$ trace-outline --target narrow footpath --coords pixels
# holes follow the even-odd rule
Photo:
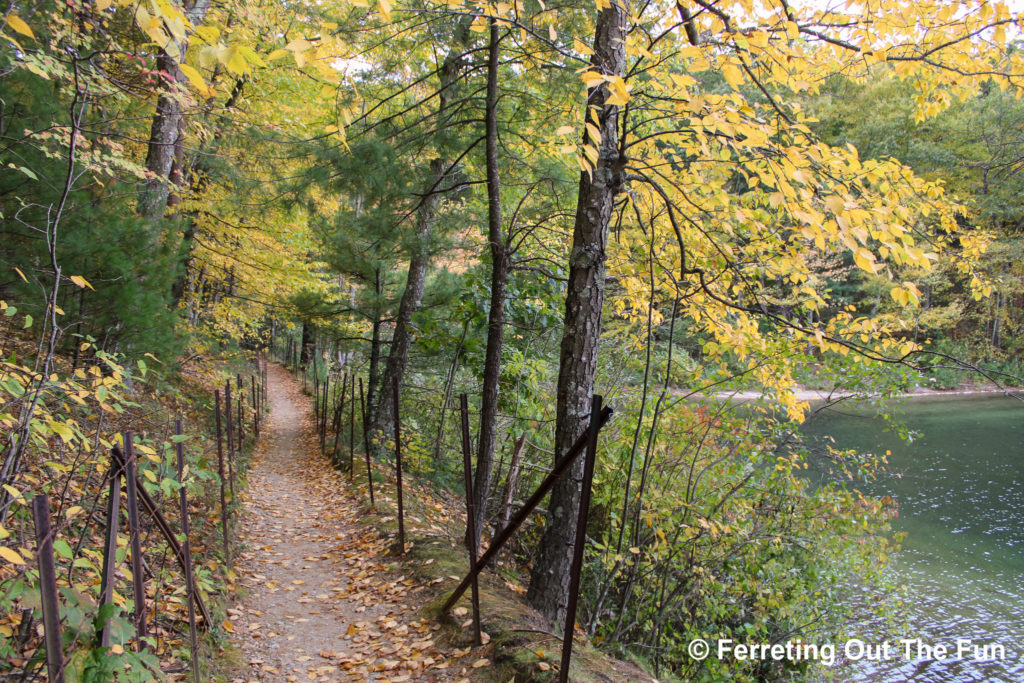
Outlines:
[[[334,471],[318,453],[309,398],[302,395],[297,381],[278,365],[269,367],[270,411],[250,468],[248,490],[240,495],[243,507],[236,530],[244,550],[234,565],[240,587],[224,628],[231,632],[241,660],[230,680],[240,683],[255,681],[468,681],[473,666],[467,650],[446,650],[435,645],[438,625],[419,616],[423,585],[402,575],[401,567],[388,552],[388,539],[356,523],[367,505],[348,492],[347,476]]]

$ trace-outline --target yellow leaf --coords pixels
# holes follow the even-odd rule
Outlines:
[[[112,3],[112,0],[96,0],[95,7],[97,11],[103,11],[110,7]]]
[[[6,23],[16,32],[34,39],[34,35],[29,25],[16,15],[12,14],[6,17]]]
[[[223,628],[230,633],[234,633],[235,631],[233,624],[229,620],[225,620],[221,623]]]
[[[0,547],[0,557],[12,564],[19,565],[23,565],[25,564],[24,560],[19,553],[10,548],[4,547]]]
[[[606,104],[613,106],[623,106],[628,102],[630,97],[628,89],[629,88],[621,77],[616,76],[609,81],[609,88],[611,92],[610,96],[606,100]]]
[[[381,14],[385,21],[391,22],[391,14],[393,6],[389,0],[379,0],[379,9]]]
[[[70,276],[71,281],[79,287],[83,289],[87,287],[95,291],[92,285],[82,277],[78,275]],[[183,69],[187,67],[182,66]]]
[[[592,48],[588,46],[577,38],[573,38],[573,46],[576,51],[581,53],[585,55],[592,55],[594,52]]]
[[[274,49],[267,57],[267,61],[272,61],[280,58],[289,54],[289,51],[285,49]]]
[[[28,281],[26,277],[23,273],[19,268],[15,267],[14,269],[17,273],[22,279],[23,281],[27,283]]]
[[[553,42],[557,40],[558,35],[556,31],[553,26],[549,26],[548,28],[549,40]]]
[[[722,66],[721,71],[724,78],[733,88],[737,88],[743,83],[743,76],[741,71],[735,64],[727,63]]]
[[[874,255],[868,250],[864,248],[859,248],[854,251],[853,256],[855,264],[864,271],[874,274],[878,272],[877,269],[878,267],[874,260]]]
[[[556,129],[556,135],[565,135],[573,133],[575,130],[575,126],[565,125]]]
[[[308,50],[313,44],[309,41],[301,38],[290,41],[286,46],[285,49],[292,52],[302,52]]]
[[[48,424],[52,431],[58,435],[66,443],[72,442],[74,438],[74,433],[66,424],[48,419]]]
[[[836,195],[832,195],[826,199],[826,204],[830,210],[838,214],[845,210],[845,201],[840,197]]]
[[[213,26],[205,25],[196,28],[195,33],[207,43],[215,43],[220,34],[219,29]]]
[[[580,75],[581,79],[588,88],[591,88],[601,84],[605,81],[605,77],[601,74],[597,72],[588,70]]]
[[[202,94],[207,95],[209,90],[207,85],[197,69],[187,64],[181,64],[180,68],[182,72],[193,86]]]

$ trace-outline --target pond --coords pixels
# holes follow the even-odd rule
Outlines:
[[[838,447],[873,452],[892,450],[886,474],[860,490],[877,496],[890,495],[897,501],[899,514],[893,527],[907,535],[891,566],[897,581],[907,587],[907,601],[900,615],[909,625],[911,637],[920,637],[923,645],[947,644],[951,651],[944,657],[914,649],[909,661],[902,652],[884,661],[838,663],[838,679],[877,682],[918,681],[942,683],[969,681],[1024,681],[1024,401],[1001,396],[951,399],[915,398],[902,402],[903,423],[917,433],[909,444],[886,430],[886,423],[867,411],[844,405],[824,411],[805,425],[805,434],[813,438],[832,435]],[[875,643],[880,636],[871,633],[874,625],[864,622],[861,640]],[[958,659],[956,639],[973,641]],[[973,646],[1003,645],[1004,658],[996,647],[975,653]]]

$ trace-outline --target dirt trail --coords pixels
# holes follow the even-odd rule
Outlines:
[[[423,587],[399,574],[401,570],[387,554],[387,539],[354,523],[366,505],[346,493],[347,481],[320,457],[313,432],[311,409],[295,380],[280,367],[271,366],[269,374],[270,413],[250,468],[248,490],[241,495],[244,506],[236,532],[245,548],[236,565],[242,596],[229,611],[229,626],[244,661],[232,681],[434,681],[458,679],[460,652],[447,652],[434,646],[436,624],[419,618],[417,600]]]

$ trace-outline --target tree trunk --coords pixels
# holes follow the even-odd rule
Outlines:
[[[160,75],[163,88],[158,98],[149,139],[145,166],[149,174],[144,184],[139,201],[139,214],[150,219],[157,219],[163,216],[170,193],[170,174],[175,157],[175,145],[178,137],[181,114],[180,96],[176,91],[180,73],[178,60],[163,51],[157,59],[157,71]]]
[[[383,290],[383,285],[381,269],[379,265],[375,270],[375,304],[372,326],[368,372],[366,402],[365,407],[368,413],[364,415],[364,429],[368,431],[373,423],[372,413],[375,409],[380,365],[382,316],[380,308],[380,303]]]
[[[175,157],[175,148],[182,122],[181,94],[178,90],[183,76],[179,67],[179,57],[183,61],[188,45],[187,37],[176,46],[178,57],[162,50],[155,65],[162,81],[162,88],[158,98],[147,149],[146,168],[150,175],[143,185],[138,205],[138,211],[144,217],[151,219],[160,219],[165,211],[170,193],[170,175]],[[184,4],[183,10],[192,27],[198,26],[205,17],[213,0],[194,0]]]
[[[406,285],[400,304],[380,394],[371,421],[371,432],[377,437],[369,444],[378,456],[381,437],[388,438],[394,434],[394,397],[390,388],[397,379],[400,388],[407,363],[411,339],[411,319],[421,305],[430,254],[430,243],[440,196],[439,191],[448,166],[445,156],[442,152],[438,158],[431,160],[426,193],[417,210],[416,241],[411,255]],[[461,50],[468,39],[468,21],[464,18],[455,28],[456,45],[445,58],[439,71],[440,77],[439,103],[436,117],[439,129],[444,129],[447,106],[453,94],[454,87],[460,77],[465,60]]]
[[[498,173],[497,86],[499,55],[499,30],[497,22],[492,19],[489,45],[486,102],[486,167],[488,202],[488,235],[492,264],[489,319],[482,389],[481,417],[474,488],[475,522],[473,531],[478,548],[485,520],[492,475],[497,424],[497,416],[503,345],[504,313],[509,267],[509,256],[503,233],[500,197],[500,181]]]
[[[380,437],[389,438],[394,435],[394,393],[388,389],[396,382],[401,386],[407,364],[412,338],[412,317],[420,308],[424,291],[430,256],[430,239],[434,228],[439,195],[432,191],[423,200],[417,212],[416,242],[410,260],[406,284],[399,306],[393,335],[382,381],[377,408],[373,414],[372,433],[379,436],[371,444],[372,449],[380,446]],[[442,159],[433,159],[430,164],[431,169],[429,189],[436,188],[444,173],[446,164]]]
[[[304,368],[313,359],[315,344],[313,333],[314,332],[312,323],[304,320],[302,329],[299,364]]]
[[[599,156],[591,175],[581,172],[572,247],[558,381],[556,415],[555,458],[564,454],[587,427],[596,372],[602,310],[605,294],[605,251],[614,198],[620,182],[622,162],[618,145],[619,106],[605,104],[608,94],[607,86],[603,84],[589,90],[587,106],[597,112],[601,137],[599,144],[584,132],[584,144],[598,144]],[[526,598],[534,607],[558,623],[565,617],[584,462],[580,457],[552,491],[545,529]],[[596,28],[592,66],[600,74],[620,76],[624,74],[627,13],[623,0],[612,0],[611,5],[601,11]]]

